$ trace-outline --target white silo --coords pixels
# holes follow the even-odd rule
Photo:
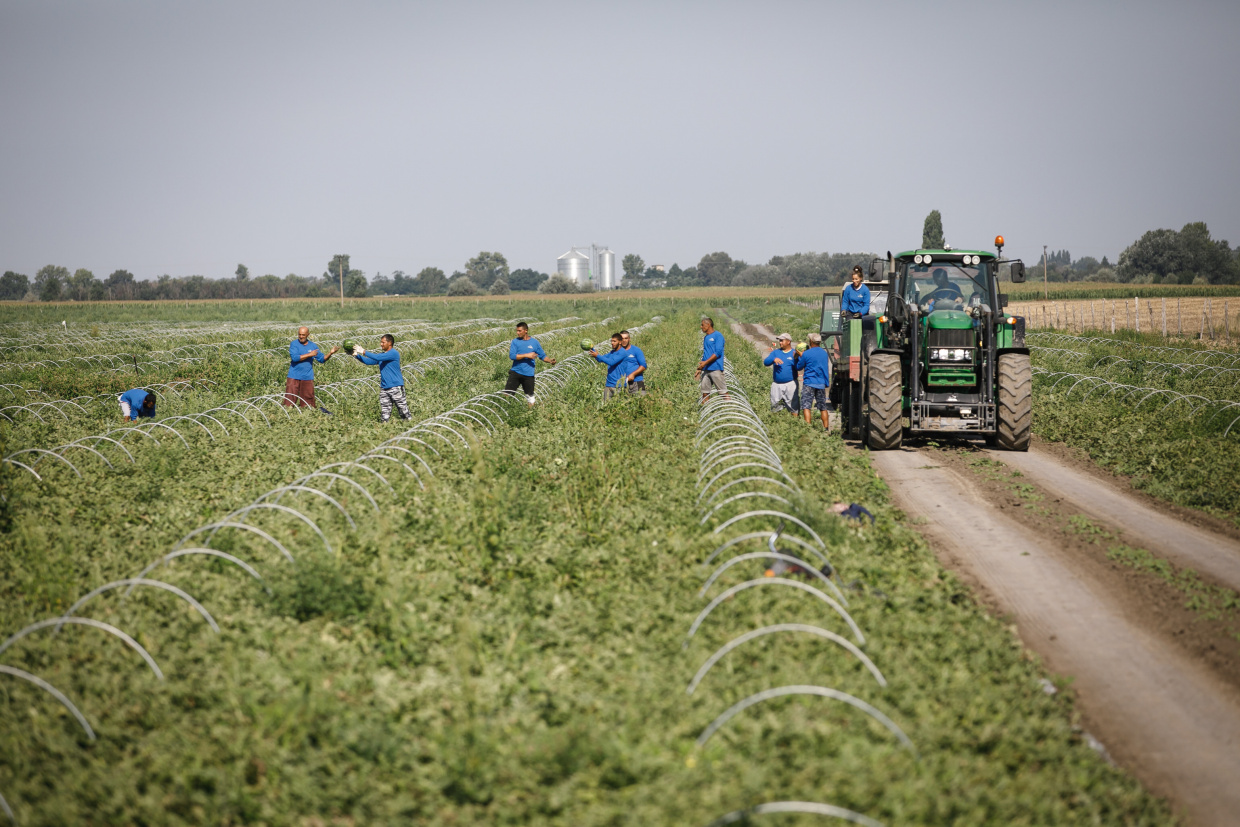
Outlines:
[[[587,286],[590,282],[590,259],[588,255],[584,254],[574,247],[557,259],[557,272],[572,281],[579,287]]]
[[[609,290],[618,288],[615,272],[615,253],[606,247],[598,251],[598,264],[596,280],[599,289]]]

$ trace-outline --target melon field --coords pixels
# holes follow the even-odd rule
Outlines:
[[[0,311],[0,743],[0,820],[22,825],[724,824],[818,824],[1170,824],[1170,808],[1094,749],[1079,722],[1070,681],[1053,674],[936,557],[895,507],[864,452],[768,408],[769,371],[706,297],[393,302],[169,305]],[[1092,372],[1106,381],[1227,399],[1224,374],[1158,368],[1139,341],[1103,344],[1039,339],[1037,394],[1078,404],[1056,372]],[[371,351],[390,332],[400,352],[412,420],[378,423],[379,371],[339,352],[315,371],[318,412],[281,405],[290,341],[301,323],[325,349],[351,339]],[[625,327],[648,358],[647,394],[603,401],[604,369],[581,349]],[[1236,489],[1162,468],[1113,440],[1097,448],[1147,468],[1148,485],[1170,499],[1234,514]],[[1165,445],[1224,438],[1218,417],[1159,427],[1157,411],[1107,395],[1094,426],[1145,427]],[[503,392],[515,322],[525,321],[557,365],[538,364],[536,404]],[[730,396],[704,405],[692,373],[701,355],[700,317],[711,314],[726,337]],[[802,340],[818,314],[775,295],[738,294],[725,300],[733,318],[787,328]],[[135,386],[156,390],[157,417],[122,423],[116,396]],[[766,577],[771,545],[824,571]],[[1086,420],[1044,420],[1049,433],[1086,441]],[[846,520],[832,506],[855,502],[876,519]]]

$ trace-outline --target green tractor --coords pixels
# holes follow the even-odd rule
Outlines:
[[[1012,282],[1024,282],[1024,263],[1002,259],[1003,237],[996,238],[997,253],[979,250],[913,250],[870,262],[871,313],[855,319],[840,309],[840,293],[824,294],[821,330],[833,362],[831,393],[845,438],[864,439],[872,450],[900,448],[904,435],[918,436],[984,437],[988,444],[1007,450],[1028,451],[1031,433],[1031,364],[1024,338],[1025,318],[1003,313],[1008,298],[998,290],[999,264],[1009,265]]]

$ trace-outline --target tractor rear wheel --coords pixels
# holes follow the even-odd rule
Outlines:
[[[868,375],[868,400],[869,404],[868,427],[868,444],[872,450],[884,450],[900,448],[902,440],[902,379],[900,358],[897,354],[875,353],[870,356]]]
[[[1031,409],[1032,375],[1029,354],[1005,353],[998,357],[997,429],[995,446],[1003,450],[1028,451],[1031,439]]]

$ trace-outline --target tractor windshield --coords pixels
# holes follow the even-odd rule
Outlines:
[[[937,262],[930,265],[909,264],[904,282],[903,296],[907,301],[932,309],[965,309],[982,304],[995,305],[991,300],[989,284],[989,262],[983,262],[977,265],[966,265],[948,262]]]

